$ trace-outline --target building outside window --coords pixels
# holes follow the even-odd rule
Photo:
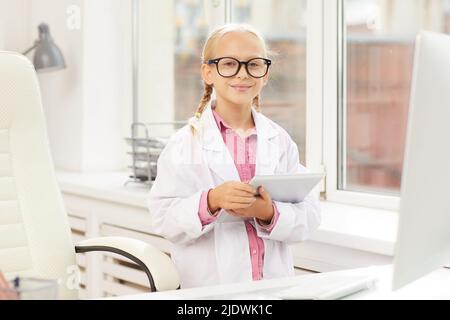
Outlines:
[[[339,188],[343,190],[390,194],[398,194],[400,188],[407,120],[410,88],[413,64],[414,44],[416,36],[421,29],[432,31],[449,33],[450,18],[449,1],[437,0],[422,1],[418,0],[344,0],[345,25],[344,68],[345,72],[342,78],[343,98],[340,105],[344,120],[340,128],[343,132],[344,141],[340,143],[342,157],[339,167]]]

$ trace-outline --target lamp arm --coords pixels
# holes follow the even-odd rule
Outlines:
[[[35,44],[24,52],[21,54],[25,55],[29,53],[31,51],[37,47],[38,43],[36,41]]]

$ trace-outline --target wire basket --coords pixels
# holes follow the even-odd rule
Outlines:
[[[130,171],[130,179],[125,182],[125,186],[131,183],[136,183],[151,186],[157,175],[157,163],[159,156],[169,140],[169,136],[152,136],[151,133],[157,130],[152,130],[152,127],[157,126],[170,126],[173,130],[182,125],[184,125],[188,122],[180,121],[175,121],[171,122],[140,123],[136,122],[131,125],[131,137],[126,137],[125,140],[130,149],[127,153],[131,158],[131,164],[127,167]]]

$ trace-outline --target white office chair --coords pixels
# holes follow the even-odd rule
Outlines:
[[[138,240],[119,237],[107,237],[85,240],[73,247],[67,216],[55,175],[53,163],[50,152],[45,121],[38,82],[34,68],[28,59],[18,53],[0,52],[0,269],[9,278],[16,276],[29,276],[59,280],[59,297],[63,299],[74,299],[78,297],[78,290],[67,285],[72,281],[75,263],[75,252],[108,251],[123,255],[137,263],[147,274],[152,292],[179,288],[180,281],[178,273],[169,257],[151,245]]]

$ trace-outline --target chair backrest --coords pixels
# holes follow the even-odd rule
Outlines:
[[[59,298],[77,298],[78,291],[73,286],[74,271],[76,267],[74,247],[71,238],[68,220],[56,178],[48,141],[47,131],[38,82],[34,67],[26,57],[17,53],[7,52],[0,52],[0,269],[8,276],[16,275],[55,279],[59,279]]]

